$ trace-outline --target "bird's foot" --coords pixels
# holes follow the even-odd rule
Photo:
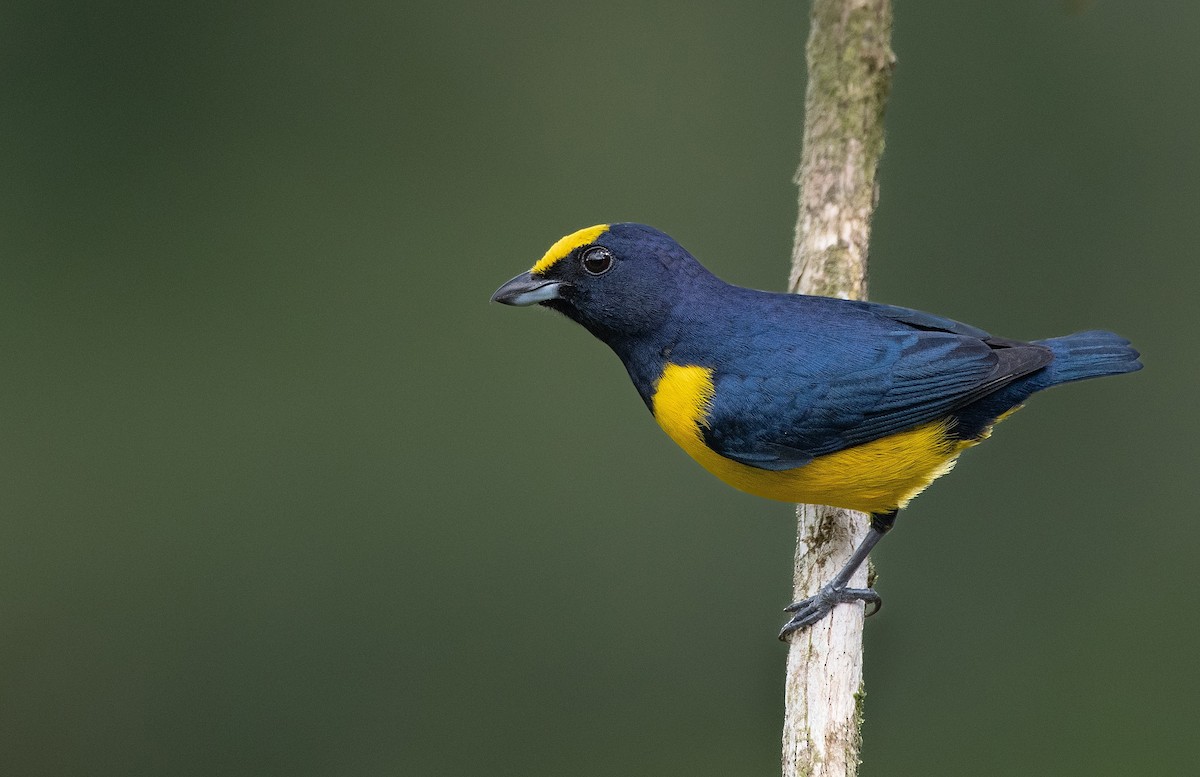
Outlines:
[[[831,584],[826,584],[815,595],[787,606],[784,611],[793,612],[793,617],[784,625],[779,634],[779,639],[785,642],[790,634],[815,623],[830,613],[835,605],[843,603],[863,602],[874,607],[865,614],[869,617],[879,611],[882,605],[882,598],[873,588],[836,588]]]

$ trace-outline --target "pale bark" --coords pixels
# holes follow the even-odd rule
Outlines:
[[[802,159],[797,176],[799,206],[789,291],[861,300],[867,293],[867,253],[871,217],[877,198],[877,167],[883,148],[883,116],[894,60],[890,45],[892,12],[890,0],[813,0],[807,49],[808,77]],[[864,605],[842,605],[821,621],[794,634],[788,652],[782,761],[784,777],[849,777],[858,774],[862,693],[862,636]],[[867,532],[868,518],[863,514],[820,506],[799,505],[794,582],[795,600],[806,598],[835,575]],[[864,564],[850,586],[866,587],[867,570]]]

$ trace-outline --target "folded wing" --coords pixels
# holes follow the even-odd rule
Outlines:
[[[703,433],[707,446],[729,459],[761,469],[780,470],[802,466],[813,458],[881,438],[938,419],[1047,365],[1053,356],[1045,347],[990,337],[985,331],[917,311],[869,303],[851,303],[863,317],[847,327],[843,308],[835,326],[823,327],[821,317],[806,316],[804,332],[756,331],[753,347],[738,350],[745,356],[723,361],[714,372],[715,394]]]

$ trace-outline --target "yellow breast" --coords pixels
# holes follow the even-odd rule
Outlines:
[[[955,440],[949,433],[950,419],[934,421],[890,436],[816,458],[800,468],[773,472],[748,466],[719,455],[705,445],[701,428],[707,425],[708,414],[715,391],[710,368],[668,364],[659,380],[652,401],[655,418],[667,434],[701,465],[728,484],[757,496],[783,501],[833,505],[873,513],[901,508],[935,479],[952,468],[958,455],[976,442]]]

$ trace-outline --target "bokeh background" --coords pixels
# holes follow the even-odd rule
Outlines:
[[[794,523],[789,507],[741,495],[706,475],[658,432],[611,353],[554,314],[488,305],[489,294],[562,234],[599,221],[638,220],[667,229],[721,276],[748,286],[782,289],[792,235],[804,81],[805,3],[277,3],[8,2],[0,12],[0,495],[0,773],[8,775],[711,775],[776,774],[785,648],[773,638],[789,595]],[[1041,396],[911,507],[876,557],[887,608],[868,624],[864,775],[1197,774],[1197,593],[1191,577],[1197,548],[1197,224],[1200,218],[1200,4],[937,1],[899,4],[895,33],[897,67],[872,253],[871,295],[1026,339],[1106,326],[1136,341],[1148,368],[1138,375],[1077,385]]]

